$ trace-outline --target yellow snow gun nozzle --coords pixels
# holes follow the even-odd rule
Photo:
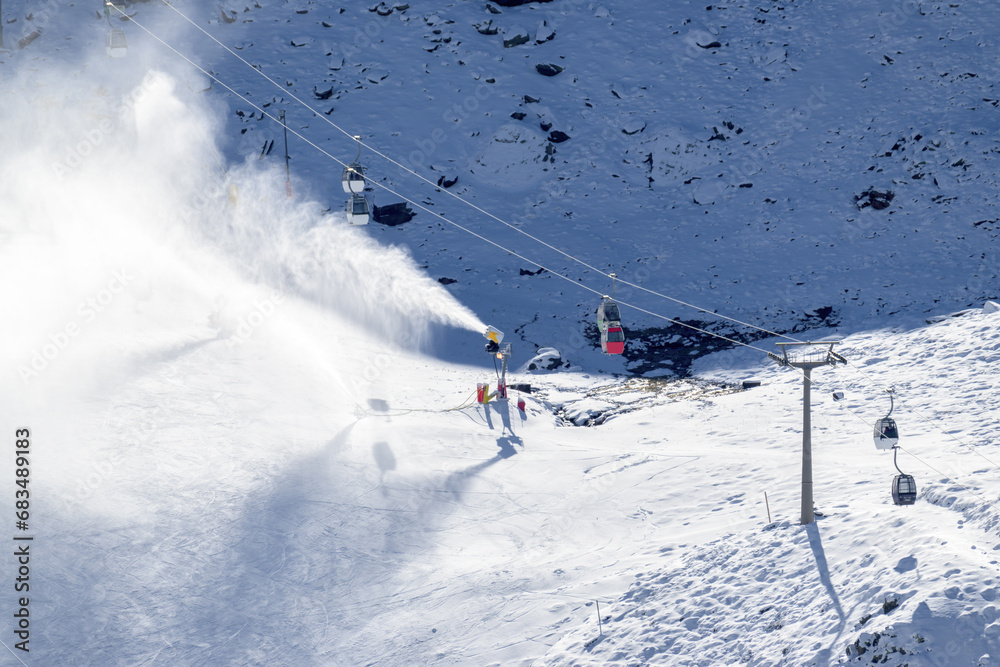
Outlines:
[[[498,345],[503,341],[504,333],[492,326],[488,326],[487,330],[485,331],[484,336],[489,340]]]

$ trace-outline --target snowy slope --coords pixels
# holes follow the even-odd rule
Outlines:
[[[290,127],[346,161],[355,157],[353,141],[276,90],[160,3],[137,3],[125,61],[103,58],[105,25],[91,7],[5,7],[4,43],[39,33],[25,48],[0,51],[4,151],[0,160],[0,301],[11,322],[1,347],[3,431],[32,430],[32,652],[3,651],[0,664],[541,664],[992,664],[999,660],[995,419],[997,316],[979,309],[927,326],[923,317],[977,305],[996,294],[993,248],[995,9],[986,3],[901,5],[878,11],[860,3],[802,4],[602,6],[560,1],[493,10],[476,3],[377,6],[258,3],[178,8],[335,122],[432,179],[459,177],[451,190],[594,266],[726,315],[838,339],[851,366],[815,371],[813,399],[817,524],[798,526],[801,378],[766,361],[773,339],[703,357],[706,343],[674,339],[675,353],[695,358],[693,381],[605,375],[641,364],[602,357],[589,339],[594,296],[419,211],[411,224],[354,229],[344,226],[338,166],[291,138],[294,199],[286,200],[280,130],[137,28],[141,24],[257,103],[287,110]],[[595,290],[608,290],[605,279],[378,160],[367,148],[362,154],[375,180]],[[472,404],[475,383],[495,380],[480,334],[487,322],[508,332],[519,367],[540,347],[557,347],[573,370],[517,374],[535,387],[523,415],[510,403]],[[916,476],[921,496],[913,508],[891,506],[892,461],[870,442],[871,421],[885,413],[887,386],[896,387],[902,468]],[[632,288],[618,296],[660,313],[706,320],[708,316]],[[656,319],[625,308],[636,349],[654,349]],[[890,207],[859,209],[855,197],[870,187],[895,192]],[[537,73],[539,62],[566,67],[553,78]],[[505,49],[502,39],[524,32],[530,42]],[[0,605],[12,615],[17,601],[9,592]],[[376,189],[377,204],[399,200]],[[549,143],[552,129],[572,138]]]

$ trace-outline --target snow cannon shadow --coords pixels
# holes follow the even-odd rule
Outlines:
[[[271,478],[262,496],[248,498],[233,534],[199,573],[196,590],[185,591],[192,603],[175,633],[179,636],[197,636],[211,646],[199,655],[206,662],[224,662],[236,656],[257,656],[263,662],[314,663],[316,656],[344,650],[345,638],[360,636],[393,605],[357,604],[358,599],[389,599],[398,593],[399,572],[408,568],[410,559],[435,548],[435,535],[461,502],[466,488],[480,473],[505,459],[500,455],[443,476],[409,477],[393,484],[400,467],[388,444],[375,436],[367,443],[353,422],[317,450],[295,461]],[[375,461],[353,458],[350,454],[369,450]],[[262,599],[261,588],[270,591]]]
[[[494,465],[508,458],[511,454],[504,455],[503,445],[501,445],[501,451],[492,458],[473,465],[461,470],[455,471],[449,474],[445,480],[444,485],[444,489],[448,492],[458,501],[462,501],[462,493],[469,480],[475,477],[480,473]]]
[[[493,420],[492,414],[495,410],[500,419],[502,427],[502,433],[508,434],[520,442],[520,438],[516,437],[513,432],[510,411],[510,406],[508,400],[500,399],[495,402],[482,404],[484,417],[487,425],[490,430],[495,430],[496,427]]]
[[[502,459],[507,459],[517,454],[517,446],[523,447],[523,443],[520,437],[512,435],[498,437],[497,443],[499,450],[498,456]]]

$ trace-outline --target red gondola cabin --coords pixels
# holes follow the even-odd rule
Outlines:
[[[625,340],[623,329],[617,322],[609,325],[605,331],[601,332],[601,345],[604,352],[610,354],[622,354],[624,350]]]

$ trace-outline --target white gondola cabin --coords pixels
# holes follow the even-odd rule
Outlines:
[[[878,449],[890,449],[898,444],[899,437],[898,428],[894,420],[888,416],[879,419],[875,422],[873,435],[875,444]]]
[[[369,222],[371,215],[369,204],[366,198],[360,194],[353,194],[348,202],[346,210],[348,222],[353,225],[365,225]]]
[[[363,192],[366,186],[363,168],[361,164],[355,162],[345,167],[343,171],[342,180],[343,191],[348,194],[359,194]]]
[[[876,447],[881,450],[892,449],[898,444],[899,434],[895,421],[891,418],[891,414],[894,408],[894,387],[886,390],[890,397],[890,409],[886,416],[877,420],[874,425],[874,431],[873,436]]]
[[[111,28],[107,34],[106,43],[106,50],[108,57],[115,58],[121,58],[127,56],[127,42],[124,31],[120,29]]]

